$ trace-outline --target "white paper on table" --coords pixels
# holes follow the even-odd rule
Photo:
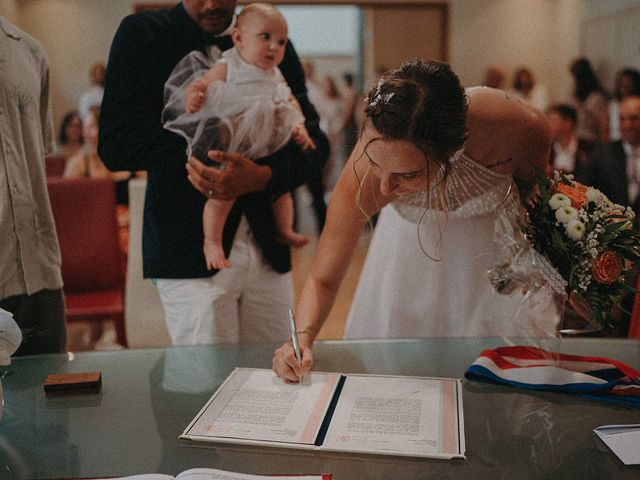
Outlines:
[[[594,429],[594,433],[612,450],[625,465],[636,465],[640,464],[640,425],[608,425],[599,427]]]
[[[285,383],[270,370],[238,369],[233,372],[220,392],[203,410],[198,418],[188,429],[188,435],[192,436],[232,438],[279,442],[292,442],[312,445],[315,441],[334,392],[340,377],[338,374],[313,372],[305,377],[305,385]]]
[[[322,480],[331,476],[329,475],[298,475],[274,476],[245,474],[214,469],[204,468],[196,468],[183,471],[175,477],[170,475],[158,474],[144,474],[121,477],[116,480],[293,480],[297,479],[302,480]]]
[[[425,382],[424,378],[349,375],[345,383],[324,443],[327,449],[351,451],[375,450],[384,452],[423,455],[442,453],[456,454],[459,450],[459,441],[457,429],[456,398],[456,382],[452,380]]]

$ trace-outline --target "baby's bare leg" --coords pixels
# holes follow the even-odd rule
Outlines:
[[[272,205],[272,209],[275,221],[277,232],[277,239],[282,243],[296,247],[301,247],[308,243],[308,238],[298,233],[293,230],[294,216],[294,212],[293,199],[291,193],[285,193],[276,199]]]
[[[229,212],[234,203],[234,200],[224,201],[223,200],[209,199],[206,203],[203,212],[203,219],[204,241],[203,249],[208,269],[221,269],[231,267],[231,263],[225,256],[222,242],[224,226]]]

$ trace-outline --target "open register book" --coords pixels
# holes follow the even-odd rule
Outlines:
[[[236,443],[277,447],[437,458],[464,458],[465,450],[461,385],[460,379],[367,375],[312,372],[305,376],[305,385],[286,384],[270,370],[236,368],[187,427],[180,438],[193,441]]]

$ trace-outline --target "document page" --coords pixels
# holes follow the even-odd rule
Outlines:
[[[284,476],[262,475],[243,474],[239,473],[217,470],[201,468],[188,470],[176,476],[176,480],[297,480],[321,480],[330,478],[332,475],[288,475]]]
[[[324,442],[325,447],[332,450],[353,451],[409,455],[450,457],[462,455],[458,429],[457,385],[454,379],[435,379],[410,377],[360,376],[348,375]]]
[[[255,475],[232,472],[215,469],[201,468],[196,468],[187,470],[174,477],[169,475],[159,474],[142,474],[123,477],[119,477],[118,480],[293,480],[297,479],[302,480],[331,480],[331,474],[311,475],[288,475],[284,476],[262,475]]]
[[[245,369],[237,368],[230,376],[188,428],[183,437],[204,439],[217,437],[308,444],[313,445],[340,377],[338,373],[311,373],[305,376],[305,385],[295,384],[286,384],[270,370],[262,369]]]
[[[628,425],[608,425],[599,427],[593,430],[596,434],[618,457],[626,465],[640,465],[640,425],[634,424]]]

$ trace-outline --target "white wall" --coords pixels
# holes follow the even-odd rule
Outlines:
[[[581,2],[577,0],[486,0],[480,1],[452,0],[450,4],[451,12],[451,42],[450,57],[452,66],[466,86],[481,84],[487,66],[493,64],[500,65],[507,73],[506,87],[511,87],[511,76],[518,67],[525,66],[532,71],[539,82],[547,87],[552,101],[565,99],[570,91],[571,80],[568,70],[568,64],[578,53],[578,28],[581,15]]]
[[[624,67],[631,66],[640,67],[640,2],[635,2],[634,6],[616,11],[609,11],[596,17],[589,18],[585,23],[582,30],[580,49],[592,62],[601,80],[608,89],[612,91],[617,71]]]
[[[3,0],[2,4],[0,4],[0,15],[2,15],[11,21],[11,22],[16,23],[18,14],[17,9],[18,11],[18,0]]]

